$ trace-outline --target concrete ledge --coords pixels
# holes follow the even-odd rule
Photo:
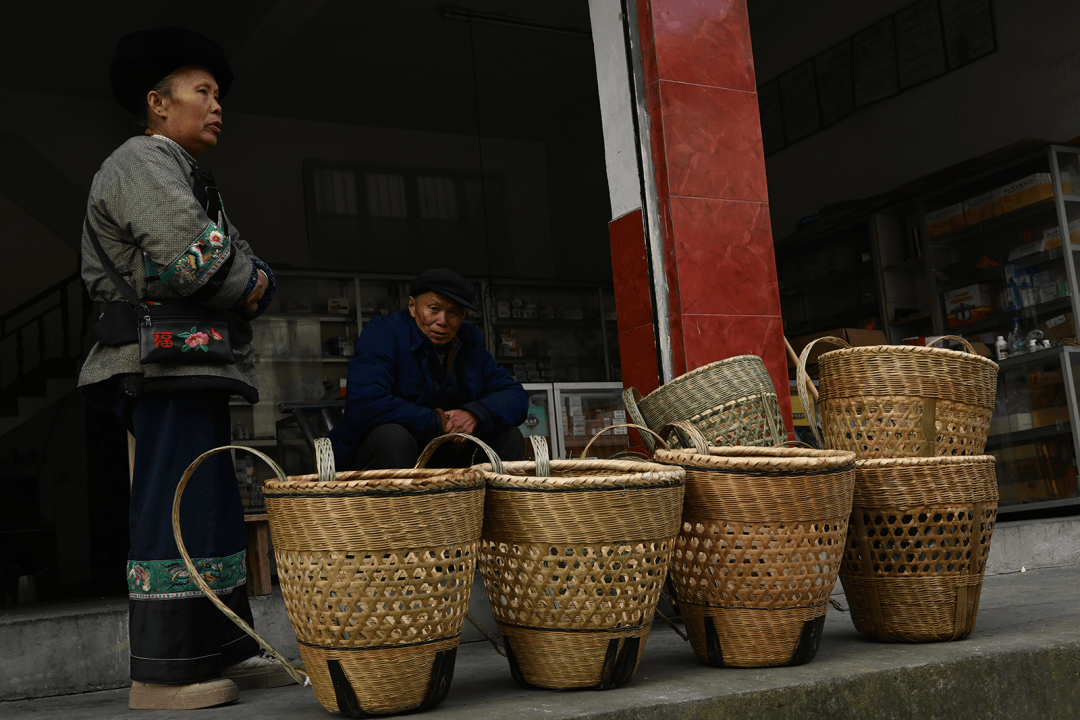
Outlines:
[[[1068,566],[1080,564],[1080,517],[1070,517],[1022,521],[1002,521],[995,526],[985,573],[991,575],[1043,568]]]
[[[819,652],[811,662],[797,667],[764,669],[717,669],[700,664],[684,641],[660,623],[655,624],[636,675],[624,688],[608,691],[553,692],[519,686],[510,677],[507,662],[486,644],[472,643],[461,647],[449,695],[444,703],[425,715],[447,720],[565,719],[608,720],[857,720],[1002,720],[1080,717],[1080,597],[1080,566],[992,576],[984,584],[977,626],[973,635],[963,641],[923,644],[878,643],[856,633],[847,614],[830,608]],[[200,718],[230,720],[323,719],[334,717],[318,704],[310,688],[296,686],[242,694],[239,704],[200,711]],[[64,717],[68,720],[127,716],[125,690],[0,703],[0,716]]]

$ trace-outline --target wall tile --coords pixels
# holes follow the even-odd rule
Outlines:
[[[659,84],[667,190],[672,195],[767,202],[768,196],[757,97],[756,93],[660,80]]]
[[[611,248],[614,288],[619,331],[627,330],[653,322],[653,315],[648,266],[647,250],[645,245],[642,212],[640,208],[608,223]]]
[[[701,198],[671,197],[669,202],[682,312],[692,314],[781,315],[768,205],[762,203]]]
[[[619,348],[624,387],[633,387],[639,390],[643,396],[659,387],[659,375],[656,359],[654,326],[650,324],[619,333]]]
[[[650,25],[655,42],[655,57],[656,71],[660,79],[721,87],[753,92],[756,88],[749,22],[744,0],[712,0],[706,3],[683,0],[654,0],[651,4],[652,16]]]
[[[782,320],[780,316],[752,316],[683,314],[682,319],[687,366],[693,369],[715,361],[743,354],[751,354],[761,357],[773,381],[787,430],[791,430],[791,419],[790,396],[786,353],[783,342]]]

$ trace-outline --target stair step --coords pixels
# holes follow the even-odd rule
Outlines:
[[[65,377],[63,378],[47,378],[44,385],[44,395],[25,397],[18,397],[16,402],[17,414],[0,416],[0,437],[6,434],[77,388],[77,381],[76,377]]]

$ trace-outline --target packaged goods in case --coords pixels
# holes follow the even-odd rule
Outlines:
[[[991,309],[991,301],[988,287],[984,285],[972,285],[946,292],[944,296],[945,309],[949,326],[954,327],[980,321],[988,315]]]
[[[930,236],[935,237],[961,229],[967,226],[963,203],[957,203],[926,215],[927,229]]]
[[[1010,212],[1046,199],[1053,197],[1053,190],[1050,173],[1036,173],[1002,187],[1002,205],[1004,212]]]
[[[1002,195],[999,189],[975,197],[965,201],[963,205],[965,218],[967,225],[975,225],[1002,213]]]

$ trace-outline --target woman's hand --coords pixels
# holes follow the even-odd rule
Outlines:
[[[257,270],[258,275],[255,287],[249,295],[238,302],[238,307],[253,317],[257,310],[258,303],[262,298],[269,285],[269,281],[265,273],[261,270]]]

